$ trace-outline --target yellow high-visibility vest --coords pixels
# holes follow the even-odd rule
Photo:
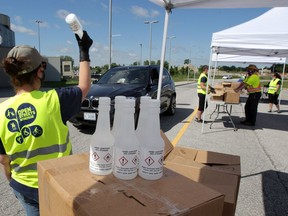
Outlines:
[[[206,79],[208,79],[206,74],[205,73],[201,73],[200,77],[198,78],[197,93],[205,94],[206,96],[206,88],[204,91],[201,87],[201,81],[202,77],[206,77]]]
[[[277,88],[277,83],[281,80],[278,78],[271,80],[269,84],[268,93],[270,94],[274,94],[275,93]],[[280,87],[277,92],[278,95],[280,92]]]
[[[0,116],[1,120],[0,127],[0,136],[5,150],[11,161],[10,165],[11,165],[12,178],[18,182],[29,187],[38,188],[37,161],[61,157],[72,154],[72,147],[69,138],[69,134],[68,127],[62,122],[59,99],[55,90],[51,90],[47,92],[35,91],[15,96],[1,103],[0,110]]]

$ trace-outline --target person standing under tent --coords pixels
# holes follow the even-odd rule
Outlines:
[[[67,156],[72,154],[72,145],[69,136],[69,130],[66,122],[74,115],[80,111],[82,101],[89,91],[91,84],[90,65],[89,50],[93,42],[85,30],[82,39],[75,34],[79,49],[80,54],[79,75],[79,82],[78,86],[41,91],[41,84],[45,77],[45,64],[43,64],[44,59],[35,48],[26,45],[16,46],[10,50],[7,56],[3,61],[4,70],[9,76],[16,95],[1,103],[0,110],[0,164],[4,174],[8,181],[16,197],[24,207],[27,216],[39,216],[38,180],[37,163],[38,161]]]
[[[261,86],[259,74],[258,75],[259,70],[256,66],[252,64],[247,67],[247,75],[248,75],[240,85],[239,87],[234,90],[238,92],[244,88],[246,89],[248,93],[248,97],[245,106],[245,115],[246,119],[245,120],[240,122],[242,124],[248,126],[255,126],[258,109],[259,99],[260,101],[261,95]]]
[[[202,68],[202,72],[199,77],[198,80],[197,88],[197,92],[199,100],[198,110],[197,112],[197,116],[195,119],[195,121],[200,123],[203,122],[202,117],[202,115],[204,111],[208,106],[207,101],[205,106],[206,91],[208,78],[207,76],[209,67],[206,65],[205,64]]]
[[[281,80],[282,82],[281,75],[279,73],[275,72],[274,71],[272,79],[269,83],[268,92],[269,105],[269,109],[268,112],[272,112],[272,108],[274,103],[276,107],[277,108],[277,112],[280,113],[280,109],[279,102],[278,98],[281,90]]]

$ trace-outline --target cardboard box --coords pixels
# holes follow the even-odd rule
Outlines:
[[[175,147],[173,151],[167,157],[164,162],[165,166],[166,167],[175,171],[193,180],[218,191],[225,194],[224,206],[223,211],[223,216],[233,216],[235,213],[239,188],[241,172],[240,167],[240,157],[238,156],[231,155],[201,150],[190,148],[179,147]]]
[[[240,86],[242,82],[232,82],[231,84],[231,88],[234,89],[238,88]]]
[[[227,103],[240,103],[240,93],[235,92],[233,89],[226,89],[224,96],[224,101]]]
[[[231,82],[222,82],[223,87],[226,88],[231,88]]]
[[[171,170],[164,167],[164,174],[161,179],[153,181],[145,180],[140,177],[128,181],[116,179],[112,174],[105,176],[99,176],[91,174],[88,169],[88,154],[79,154],[56,159],[54,159],[38,162],[40,214],[42,216],[70,216],[74,215],[83,216],[107,216],[112,215],[123,216],[138,215],[136,216],[159,215],[171,215],[216,216],[221,216],[223,209],[224,195],[219,192],[209,188]]]
[[[174,147],[170,141],[167,137],[162,130],[160,130],[160,134],[163,140],[165,145],[164,148],[164,160],[168,155],[171,151],[172,151]]]

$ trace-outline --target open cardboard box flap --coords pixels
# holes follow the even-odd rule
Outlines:
[[[203,150],[195,149],[187,147],[179,147],[177,146],[169,153],[164,162],[165,167],[173,170],[176,172],[213,189],[225,194],[224,207],[223,212],[223,216],[233,216],[235,212],[240,182],[241,171],[240,162],[240,156],[232,155],[221,153]]]

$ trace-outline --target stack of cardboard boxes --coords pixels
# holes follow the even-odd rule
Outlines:
[[[40,214],[43,216],[57,215],[76,215],[80,216],[109,215],[141,215],[145,216],[150,215],[172,215],[215,216],[234,216],[236,205],[240,179],[240,157],[231,155],[189,148],[179,147],[174,147],[165,135],[161,132],[165,145],[164,175],[161,179],[153,181],[145,180],[140,177],[128,181],[116,179],[112,174],[105,176],[99,176],[91,174],[88,167],[89,159],[88,154],[80,154],[38,162]]]
[[[216,93],[212,93],[211,100],[223,101],[226,103],[240,103],[240,93],[236,92],[235,92],[234,88],[235,89],[242,83],[238,82],[221,82],[223,83],[218,83],[212,88],[214,88]]]

